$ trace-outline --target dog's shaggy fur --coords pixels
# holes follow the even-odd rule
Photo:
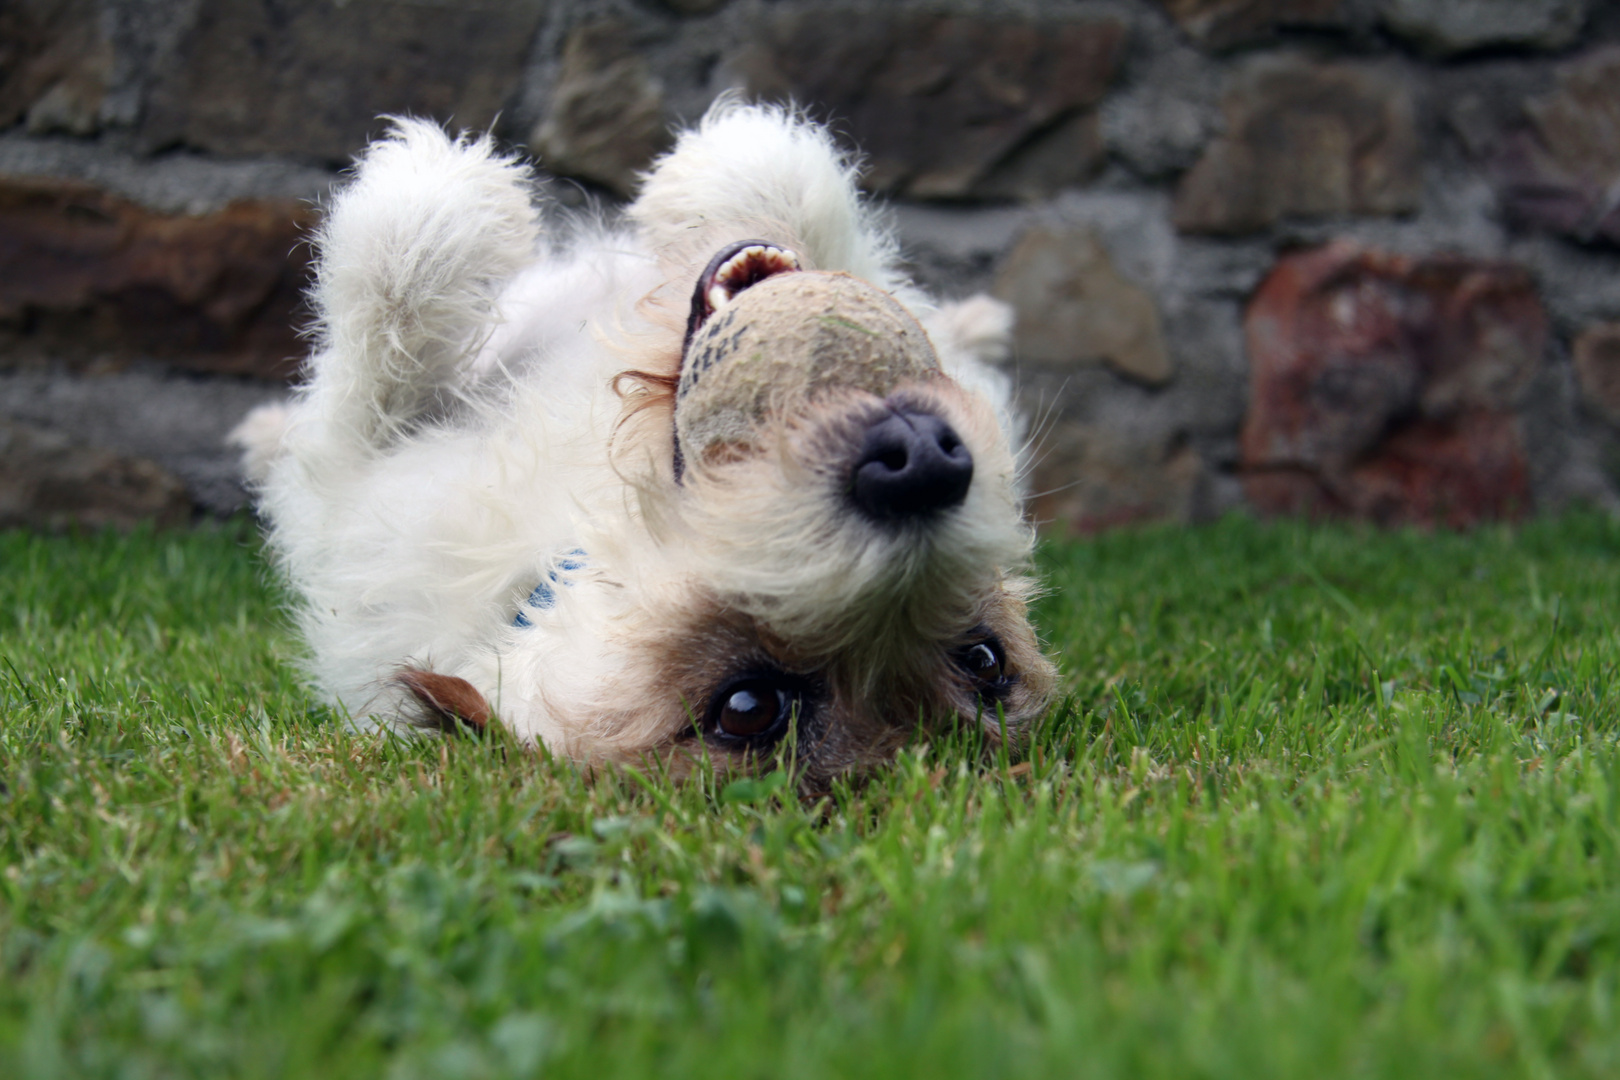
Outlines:
[[[1006,353],[1011,315],[988,297],[939,308],[902,277],[892,241],[857,195],[854,172],[823,130],[779,109],[726,102],[717,107],[654,168],[620,229],[575,228],[567,243],[543,238],[529,173],[483,138],[450,139],[432,123],[402,119],[362,156],[351,182],[336,195],[317,240],[317,345],[292,405],[252,415],[236,433],[259,489],[271,545],[296,593],[313,676],[328,698],[357,718],[480,725],[492,716],[520,737],[582,762],[662,760],[679,773],[703,758],[738,765],[790,746],[806,776],[823,779],[890,754],[916,726],[960,718],[1015,732],[1048,704],[1055,679],[1026,618],[1031,531],[1022,517],[1014,445],[1021,437],[1004,375],[988,363]],[[925,326],[944,373],[911,381],[887,398],[837,387],[772,410],[751,440],[676,466],[672,435],[689,295],[705,266],[728,243],[758,237],[792,250],[807,270],[847,272],[891,294]],[[900,407],[943,419],[972,454],[971,486],[956,504],[900,521],[874,520],[851,504],[851,475],[869,425]]]

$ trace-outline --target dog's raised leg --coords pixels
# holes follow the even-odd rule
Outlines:
[[[305,400],[332,437],[352,436],[374,446],[385,446],[415,417],[456,396],[463,367],[493,323],[495,297],[504,283],[534,257],[539,230],[528,169],[517,160],[499,156],[490,137],[450,139],[434,122],[396,118],[388,137],[371,145],[357,164],[354,180],[338,193],[317,236],[316,282],[312,294],[318,333]]]
[[[785,108],[724,101],[711,109],[697,127],[681,133],[674,149],[657,163],[629,212],[655,254],[686,281],[724,244],[756,237],[793,247],[812,269],[846,271],[889,289],[901,283],[892,237],[858,198],[856,171],[823,128],[807,124]]]

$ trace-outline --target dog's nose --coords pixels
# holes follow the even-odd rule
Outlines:
[[[948,422],[930,413],[899,408],[869,426],[853,474],[852,498],[857,507],[872,520],[891,521],[921,516],[953,507],[965,499],[972,482],[973,462],[971,452]]]

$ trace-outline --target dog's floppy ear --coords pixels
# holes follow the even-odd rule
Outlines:
[[[467,730],[481,735],[488,729],[492,716],[492,711],[486,699],[472,684],[461,678],[414,668],[404,668],[395,677],[395,681],[406,688],[423,708],[423,726],[434,727],[452,735]]]

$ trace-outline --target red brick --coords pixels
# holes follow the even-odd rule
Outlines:
[[[1518,393],[1539,368],[1546,345],[1548,320],[1528,274],[1516,265],[1451,257],[1414,258],[1379,252],[1342,242],[1281,258],[1250,303],[1245,319],[1251,366],[1251,403],[1241,439],[1246,494],[1260,511],[1358,517],[1386,524],[1466,526],[1484,520],[1516,517],[1530,508],[1528,470],[1514,407]]]
[[[107,354],[148,354],[197,370],[287,378],[304,349],[296,334],[308,252],[301,239],[314,219],[310,209],[293,201],[238,201],[204,216],[158,214],[89,184],[60,178],[0,177],[0,330],[13,351],[35,350],[69,358]]]

